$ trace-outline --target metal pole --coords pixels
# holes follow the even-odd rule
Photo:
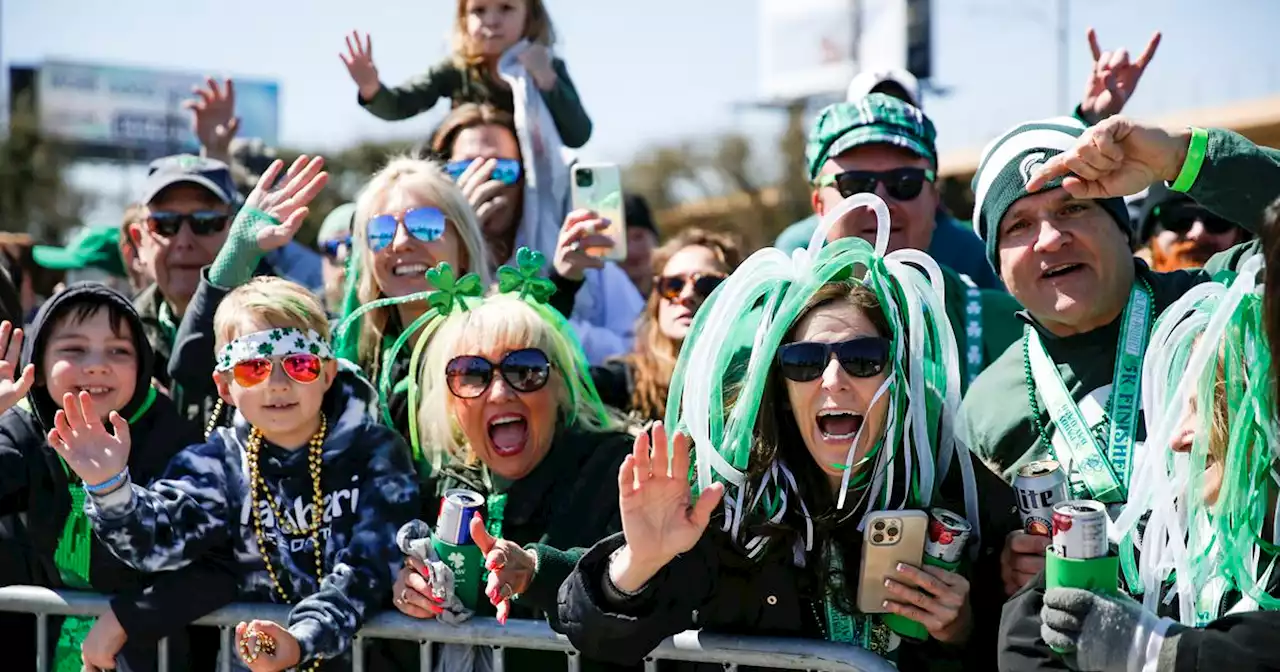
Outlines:
[[[48,622],[49,618],[48,614],[41,613],[36,615],[36,664],[37,672],[47,672],[50,666],[48,650],[48,638],[49,634]]]
[[[1057,113],[1066,114],[1070,106],[1069,79],[1070,75],[1069,58],[1069,9],[1068,0],[1056,0],[1057,10],[1057,51],[1059,71],[1058,80]]]

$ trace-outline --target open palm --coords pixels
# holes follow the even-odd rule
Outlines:
[[[346,37],[347,52],[339,54],[353,81],[358,85],[361,97],[366,101],[376,95],[381,86],[378,71],[372,56],[371,37],[367,32],[363,37],[363,41],[358,31],[353,31],[351,35]]]
[[[127,421],[113,410],[108,416],[115,435],[103,425],[90,395],[84,391],[78,396],[68,393],[63,396],[63,408],[55,413],[54,428],[48,434],[49,443],[63,458],[67,464],[86,484],[93,485],[104,483],[122,472],[127,465],[130,449],[130,434]]]
[[[34,381],[35,375],[34,365],[28,364],[22,371],[21,375],[15,379],[14,375],[20,362],[22,350],[23,334],[22,329],[14,329],[10,321],[2,321],[0,325],[0,413],[18,403],[29,391]]]
[[[260,249],[270,251],[284,246],[291,242],[309,214],[308,204],[318,195],[327,183],[328,175],[323,171],[324,161],[322,157],[310,157],[303,155],[296,159],[282,179],[277,180],[284,165],[280,160],[274,161],[263,174],[245,202],[246,211],[253,209],[260,210],[279,222],[280,226],[263,226],[256,234],[256,240]]]
[[[704,491],[692,507],[689,479],[690,443],[687,435],[677,432],[669,456],[667,435],[662,423],[655,423],[651,431],[636,438],[632,454],[624,460],[619,473],[619,504],[625,538],[634,562],[656,567],[664,565],[677,555],[691,549],[702,535],[723,492],[723,486],[716,484]]]
[[[211,77],[206,80],[205,87],[193,87],[192,92],[195,97],[182,105],[193,112],[193,131],[203,147],[207,150],[210,156],[223,160],[229,159],[231,142],[239,131],[240,120],[235,117],[235,90],[233,81],[229,78],[220,86],[217,80]]]

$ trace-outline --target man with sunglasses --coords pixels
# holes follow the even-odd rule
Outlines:
[[[189,155],[175,155],[152,161],[139,201],[147,207],[146,217],[129,225],[128,234],[137,251],[139,260],[155,283],[136,296],[134,302],[156,356],[154,371],[163,385],[170,386],[167,368],[178,326],[199,284],[201,269],[211,264],[227,238],[228,227],[237,204],[235,184],[228,166],[220,161]],[[183,412],[190,412],[175,398]]]
[[[1159,183],[1149,188],[1138,224],[1137,243],[1146,255],[1153,271],[1162,272],[1201,267],[1214,255],[1253,237],[1247,230],[1201,206],[1185,194],[1172,191]]]
[[[887,251],[903,249],[929,250],[934,233],[938,199],[936,180],[937,159],[934,124],[918,109],[890,95],[874,93],[855,103],[847,102],[829,106],[820,113],[811,130],[806,151],[814,212],[820,217],[853,194],[872,193],[883,199],[889,208],[891,232]],[[940,263],[946,278],[947,312],[959,346],[963,388],[1019,337],[1020,327],[1016,318],[1017,304],[1003,291],[981,289],[971,280]],[[858,236],[874,244],[876,236],[876,219],[873,212],[862,207],[841,218],[828,232],[828,240]]]
[[[317,244],[324,258],[323,268],[325,306],[331,315],[340,315],[345,290],[346,272],[346,263],[352,248],[352,230],[356,209],[354,203],[345,203],[336,207],[326,216],[317,235]]]

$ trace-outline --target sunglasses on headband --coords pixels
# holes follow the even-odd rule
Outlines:
[[[497,365],[478,355],[464,355],[453,358],[446,366],[445,375],[449,389],[458,398],[471,399],[479,397],[487,391],[492,383],[495,369],[510,387],[521,393],[531,393],[543,388],[547,384],[552,366],[545,352],[536,348],[527,348],[510,352]]]
[[[717,273],[695,273],[687,275],[678,275],[658,276],[654,282],[655,289],[660,296],[671,301],[678,300],[687,285],[691,283],[695,294],[704,299],[709,296],[719,285],[723,283],[727,276]]]
[[[315,382],[320,376],[323,366],[323,359],[314,354],[299,353],[282,356],[280,364],[287,377],[300,384],[309,384]],[[274,366],[273,360],[269,358],[257,358],[238,362],[232,366],[233,379],[243,387],[248,388],[256,386],[268,380]]]
[[[370,249],[374,252],[378,252],[390,245],[393,241],[402,222],[410,235],[423,242],[432,242],[440,239],[445,233],[446,216],[436,207],[424,206],[409,209],[400,214],[381,214],[370,219],[366,227],[367,238]]]
[[[920,195],[926,182],[933,182],[936,177],[935,171],[914,167],[906,167],[885,171],[848,171],[836,174],[820,175],[815,182],[818,187],[834,186],[844,198],[861,193],[874,193],[878,184],[884,184],[889,196],[898,201],[911,201]]]
[[[515,185],[521,177],[521,164],[519,160],[513,159],[499,158],[495,160],[496,164],[491,174],[491,178],[509,186]],[[456,183],[464,173],[476,159],[467,159],[448,162],[445,167],[446,171]],[[482,157],[478,159],[482,162],[486,160]]]
[[[778,359],[780,371],[786,379],[796,382],[809,382],[820,378],[834,354],[841,366],[848,375],[858,378],[872,377],[882,372],[888,363],[890,348],[890,341],[884,337],[864,336],[841,342],[827,343],[803,341],[786,344],[779,348]]]
[[[188,225],[195,236],[206,236],[218,233],[225,229],[231,217],[224,213],[212,211],[200,211],[193,213],[180,213],[160,211],[150,213],[148,217],[149,227],[152,232],[164,238],[170,238],[177,235],[184,223]]]

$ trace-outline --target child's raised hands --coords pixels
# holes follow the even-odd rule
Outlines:
[[[352,31],[351,35],[346,37],[347,52],[339,54],[351,77],[358,86],[361,99],[365,101],[371,100],[378,92],[381,87],[378,71],[372,57],[371,37],[367,32],[362,40],[358,31]]]
[[[246,216],[250,209],[260,210],[279,222],[280,226],[263,226],[258,228],[255,234],[258,247],[264,251],[271,251],[287,245],[294,237],[303,224],[309,212],[308,204],[322,191],[327,182],[328,174],[323,171],[324,161],[322,157],[301,155],[296,159],[282,178],[277,180],[284,165],[283,161],[276,160],[269,166],[245,201],[246,207],[241,216]]]
[[[127,421],[115,411],[110,412],[109,419],[114,435],[103,425],[89,393],[81,392],[78,397],[70,393],[64,395],[62,408],[55,413],[54,428],[48,434],[49,443],[63,458],[71,469],[89,486],[103,484],[122,473],[127,465],[130,449],[130,434]]]
[[[0,412],[7,410],[17,403],[28,393],[35,379],[35,367],[30,364],[23,368],[20,376],[15,379],[14,375],[21,358],[23,335],[22,329],[14,329],[10,321],[2,321],[0,325]]]

